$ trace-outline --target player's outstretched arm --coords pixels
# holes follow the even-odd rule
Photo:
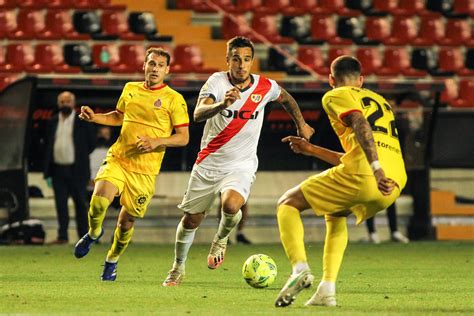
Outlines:
[[[314,129],[308,125],[305,121],[297,103],[295,99],[285,90],[282,87],[281,90],[280,96],[276,101],[281,104],[285,110],[290,116],[295,123],[297,128],[298,135],[308,140],[309,140],[314,133]]]
[[[238,99],[240,99],[240,91],[234,87],[229,90],[226,93],[223,101],[218,102],[214,102],[212,98],[208,97],[199,99],[194,112],[194,121],[199,122],[206,120],[214,116],[222,110],[228,107],[234,103]]]
[[[85,121],[103,125],[114,126],[118,126],[122,125],[123,121],[123,114],[117,111],[112,111],[107,113],[99,114],[95,113],[90,107],[86,106],[82,106],[80,115],[79,113],[79,118]]]
[[[344,122],[354,130],[357,140],[361,146],[367,158],[376,179],[379,191],[384,195],[390,195],[396,184],[392,179],[387,178],[379,162],[371,127],[366,119],[361,112],[352,112],[344,118]]]
[[[153,138],[146,136],[137,136],[136,146],[141,152],[145,153],[153,151],[160,147],[179,147],[186,146],[189,141],[189,130],[188,126],[184,126],[175,128],[175,133],[169,137],[157,138]]]
[[[295,153],[315,157],[333,165],[339,165],[341,162],[342,153],[330,150],[310,143],[305,139],[301,137],[293,136],[288,136],[283,138],[281,142],[288,143],[290,147]]]

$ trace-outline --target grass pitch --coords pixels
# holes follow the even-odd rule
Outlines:
[[[0,314],[124,314],[136,315],[155,314],[180,315],[303,315],[307,314],[356,315],[376,314],[397,315],[431,315],[474,314],[474,244],[453,242],[418,242],[405,245],[388,243],[379,245],[356,243],[349,244],[337,284],[337,308],[303,307],[305,302],[315,290],[315,286],[310,290],[303,291],[292,306],[276,309],[273,304],[280,289],[286,281],[290,271],[290,266],[280,245],[230,245],[224,265],[216,271],[208,270],[206,261],[209,245],[193,245],[187,264],[187,274],[181,286],[173,288],[163,288],[161,284],[171,266],[173,256],[173,246],[131,244],[119,262],[117,282],[101,282],[99,278],[108,245],[95,245],[88,256],[79,260],[72,257],[73,246],[46,246],[40,247],[14,246],[0,247]],[[250,288],[241,277],[241,266],[247,257],[257,253],[266,253],[276,260],[279,275],[273,285],[265,289]],[[322,244],[311,244],[307,246],[310,263],[317,280],[321,277]]]

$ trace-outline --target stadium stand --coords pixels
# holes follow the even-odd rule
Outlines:
[[[70,10],[66,9],[61,9],[48,9],[46,14],[45,21],[45,28],[43,33],[38,36],[40,39],[51,40],[65,39],[68,40],[86,40],[90,38],[90,36],[85,34],[79,34],[74,28],[74,27]]]
[[[128,22],[128,18],[125,11],[119,10],[104,10],[101,17],[102,33],[102,39],[115,40],[117,39],[134,41],[145,40],[145,34],[138,34],[130,31]]]
[[[128,73],[143,72],[143,57],[145,54],[145,49],[143,45],[139,44],[124,44],[119,47],[119,63],[114,65],[110,65],[110,68],[113,73]]]
[[[11,73],[29,71],[42,74],[68,72],[77,73],[77,68],[56,68],[62,61],[45,62],[52,53],[58,61],[57,46],[53,49],[41,41],[58,40],[59,49],[69,53],[71,45],[78,44],[80,49],[74,54],[83,54],[80,74],[94,73],[97,69],[110,75],[114,73],[135,74],[137,68],[114,58],[109,61],[101,62],[97,48],[91,56],[84,47],[96,47],[98,41],[119,41],[113,44],[121,48],[120,53],[113,56],[131,56],[137,41],[145,41],[143,46],[163,45],[179,51],[178,46],[199,44],[201,50],[200,57],[193,57],[204,66],[195,68],[195,73],[202,73],[203,69],[221,69],[226,63],[217,52],[225,43],[210,36],[210,27],[202,25],[185,25],[184,21],[192,21],[190,13],[215,15],[221,9],[233,15],[224,14],[216,21],[221,27],[219,33],[224,40],[237,35],[249,36],[258,44],[262,39],[251,34],[251,29],[262,35],[273,44],[292,44],[289,52],[322,75],[327,75],[327,62],[333,58],[333,51],[336,46],[355,53],[367,64],[366,73],[378,76],[414,79],[429,76],[453,76],[457,84],[463,77],[474,76],[473,53],[471,47],[474,43],[471,26],[474,13],[472,1],[454,0],[427,1],[419,0],[396,0],[384,1],[336,0],[217,0],[211,2],[222,9],[203,1],[190,0],[160,1],[158,7],[127,0],[103,0],[99,1],[83,0],[20,1],[2,0],[0,4],[0,36],[7,39],[4,45],[15,44],[20,46],[8,49],[0,71]],[[286,67],[273,66],[266,61],[261,63],[278,78],[296,74],[305,75],[304,71],[293,65]],[[64,55],[65,65],[77,67],[78,61]],[[270,50],[257,50],[257,58],[267,59]],[[22,41],[39,40],[35,47],[24,48]],[[163,28],[164,33],[175,34],[174,38],[162,35],[157,28]],[[28,59],[24,67],[18,63],[26,54]],[[375,49],[363,46],[380,43],[384,45]],[[35,60],[41,60],[44,65],[31,61],[31,49]],[[313,53],[320,57],[311,62],[309,58]],[[167,4],[174,8],[180,11],[166,9]],[[186,66],[180,66],[175,69],[191,69]],[[186,70],[177,70],[182,75],[186,74]],[[308,46],[318,45],[314,50]]]
[[[201,73],[213,73],[219,70],[215,68],[205,68],[200,47],[196,45],[177,45],[174,51],[173,57],[174,61],[171,66],[171,71],[177,73],[188,73],[192,72]]]
[[[5,57],[4,63],[0,64],[0,72],[19,73],[25,71],[27,66],[31,65],[34,61],[34,50],[31,44],[23,43],[21,44],[8,44],[6,48]]]
[[[128,0],[0,0],[0,37],[5,40],[0,47],[0,90],[29,72],[57,81],[87,78],[94,80],[114,80],[118,78],[138,78],[142,70],[144,50],[151,46],[163,46],[172,52],[172,79],[177,84],[182,77],[203,78],[210,72],[225,68],[225,40],[237,35],[251,36],[257,43],[254,71],[284,82],[309,81],[308,86],[320,87],[320,77],[317,82],[305,71],[251,34],[251,29],[262,35],[320,75],[325,82],[331,60],[343,54],[354,54],[362,60],[365,74],[373,81],[426,82],[433,80],[444,82],[446,87],[440,98],[444,106],[465,109],[474,107],[474,47],[474,40],[471,27],[474,16],[474,1],[470,0],[290,0],[212,0],[219,9],[203,0],[160,0],[154,1]],[[287,122],[271,122],[279,129],[287,131]],[[212,37],[211,25],[220,30],[218,36]]]
[[[77,74],[82,70],[78,67],[72,67],[66,64],[64,60],[63,55],[62,48],[57,44],[38,44],[35,48],[35,55],[34,62],[30,65],[26,65],[26,71],[33,73],[49,73],[54,72],[66,74]]]

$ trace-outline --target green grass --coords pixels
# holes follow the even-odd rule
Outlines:
[[[289,275],[290,266],[280,245],[230,246],[223,266],[215,271],[208,270],[206,263],[208,245],[194,245],[187,263],[187,275],[182,285],[174,288],[163,288],[161,284],[171,266],[174,247],[143,244],[131,244],[119,263],[117,282],[101,282],[99,278],[107,245],[95,246],[87,257],[77,260],[72,256],[72,246],[50,246],[38,247],[16,246],[0,247],[0,314],[108,314],[113,313],[143,315],[147,314],[198,315],[278,315],[331,314],[359,315],[372,314],[403,315],[474,314],[474,244],[451,242],[420,242],[407,245],[393,244],[370,245],[352,242],[348,247],[337,285],[338,308],[304,307],[304,303],[312,294],[315,288],[302,292],[293,305],[283,309],[273,307],[274,300]],[[274,284],[267,289],[254,289],[248,286],[241,276],[241,266],[247,257],[256,253],[265,253],[274,258],[278,266],[279,274]],[[307,246],[310,262],[317,280],[321,275],[322,244],[312,244]]]

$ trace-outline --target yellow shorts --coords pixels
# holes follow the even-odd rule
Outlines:
[[[156,176],[136,173],[125,170],[115,158],[108,158],[100,168],[95,179],[95,182],[102,180],[110,182],[118,188],[118,195],[121,195],[120,202],[123,207],[124,206],[128,214],[135,217],[144,217],[149,203],[155,192],[155,186]]]
[[[400,196],[400,190],[397,186],[389,196],[385,196],[381,194],[377,187],[376,181],[374,176],[370,175],[348,174],[343,172],[342,167],[334,167],[316,175],[310,177],[300,184],[300,188],[305,198],[315,212],[317,216],[328,215],[338,212],[349,210],[356,216],[358,224],[367,219],[372,217],[378,212],[390,206]]]

